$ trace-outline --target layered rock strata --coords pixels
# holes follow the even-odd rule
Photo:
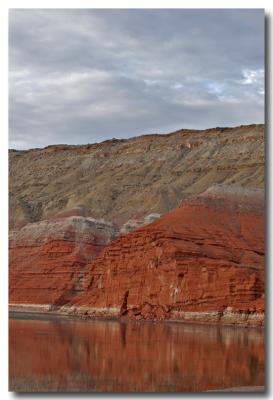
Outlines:
[[[49,221],[43,221],[27,225],[21,229],[10,233],[9,256],[9,300],[10,304],[20,308],[21,303],[31,311],[31,304],[35,311],[53,309],[55,303],[62,304],[68,299],[72,300],[78,291],[82,289],[83,269],[89,261],[95,257],[117,234],[117,227],[113,224],[79,216],[73,216]]]
[[[119,237],[106,246],[95,258],[78,259],[74,255],[72,264],[69,250],[48,243],[34,251],[32,246],[24,246],[21,254],[18,246],[11,255],[11,299],[13,303],[49,304],[47,310],[53,310],[60,313],[81,315],[87,318],[97,316],[117,317],[141,320],[159,319],[221,323],[255,326],[263,325],[264,317],[264,244],[263,191],[217,186],[203,194],[183,201],[180,206],[156,221],[127,234]],[[94,254],[94,244],[87,241],[86,254]]]
[[[43,149],[34,149],[22,151],[10,150],[9,154],[10,226],[13,230],[30,222],[36,222],[79,207],[83,207],[87,210],[85,216],[91,216],[97,219],[104,218],[121,226],[130,220],[141,220],[147,215],[156,213],[161,215],[176,207],[180,201],[190,195],[202,193],[215,183],[228,185],[235,184],[245,187],[255,187],[262,188],[264,183],[264,125],[249,125],[232,128],[217,128],[200,131],[183,129],[166,135],[144,135],[128,139],[110,140],[100,143],[76,146],[62,145],[49,146]]]
[[[131,231],[135,230],[140,227],[151,223],[160,218],[160,214],[154,213],[146,216],[142,219],[139,220],[135,219],[131,219],[121,226],[120,230],[120,234],[126,234],[130,232]]]

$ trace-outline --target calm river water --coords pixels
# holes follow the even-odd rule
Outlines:
[[[101,321],[56,320],[9,318],[9,374],[9,386],[11,391],[69,391],[84,392],[88,391],[141,392],[158,392],[201,391],[243,386],[264,386],[264,339],[262,330],[226,327],[169,323],[149,323]]]

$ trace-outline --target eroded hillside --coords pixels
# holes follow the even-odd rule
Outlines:
[[[190,194],[199,194],[218,182],[227,185],[234,184],[245,187],[263,188],[264,179],[264,125],[250,125],[233,128],[218,128],[200,131],[182,130],[165,135],[147,135],[121,140],[113,139],[101,143],[77,146],[59,145],[49,146],[43,149],[35,149],[24,151],[10,150],[9,156],[10,223],[11,228],[22,226],[29,222],[34,222],[53,217],[57,214],[82,206],[87,217],[100,218],[121,225],[132,219],[140,219],[152,213],[163,214],[177,206],[179,202]]]

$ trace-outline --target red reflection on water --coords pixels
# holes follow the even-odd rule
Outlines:
[[[148,392],[200,391],[239,386],[257,386],[264,385],[264,349],[263,330],[228,327],[191,325],[168,323],[124,323],[105,321],[67,321],[10,319],[9,348],[10,390],[17,391],[81,391]]]

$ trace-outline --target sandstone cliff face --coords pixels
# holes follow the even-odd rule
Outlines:
[[[250,125],[233,128],[218,128],[201,131],[182,130],[166,135],[147,135],[124,140],[109,140],[102,143],[80,146],[72,146],[62,145],[24,151],[11,150],[9,155],[10,165],[10,178],[9,182],[10,198],[10,228],[22,227],[29,222],[34,222],[49,218],[61,212],[68,212],[76,207],[83,206],[87,210],[85,215],[112,221],[121,226],[129,220],[141,220],[146,216],[154,213],[163,214],[177,206],[180,201],[189,195],[201,193],[215,183],[234,184],[247,187],[263,187],[264,177],[264,125]]]
[[[218,185],[203,194],[183,201],[179,207],[150,224],[114,239],[118,233],[116,226],[88,218],[75,216],[26,225],[22,230],[11,233],[10,246],[10,302],[19,310],[21,305],[32,305],[34,311],[52,311],[62,313],[75,313],[86,317],[97,316],[112,316],[137,319],[163,319],[191,321],[233,323],[245,325],[262,325],[264,318],[264,252],[263,191],[255,189],[228,188]]]
[[[220,187],[209,191],[202,195],[183,201],[180,206],[153,223],[114,240],[94,259],[87,262],[78,278],[81,283],[80,289],[72,298],[62,297],[60,302],[54,301],[59,312],[82,314],[86,316],[117,316],[136,319],[163,319],[191,321],[231,323],[246,325],[262,325],[264,317],[264,253],[263,192],[258,190],[224,189]],[[39,302],[39,295],[32,303]]]
[[[115,225],[108,223],[78,216],[73,216],[49,221],[43,221],[27,225],[21,229],[10,233],[9,266],[9,287],[10,291],[9,300],[11,304],[35,304],[48,305],[51,309],[57,301],[61,305],[65,297],[72,299],[82,285],[83,268],[90,259],[94,258],[101,250],[106,245],[115,237],[118,231]]]

